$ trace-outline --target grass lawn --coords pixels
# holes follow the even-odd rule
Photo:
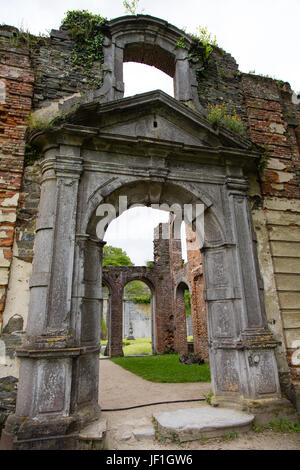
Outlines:
[[[126,344],[124,348],[123,349],[124,356],[129,356],[140,355],[144,354],[147,355],[151,355],[152,353],[152,349],[151,338],[138,338],[134,340],[125,340],[124,343]]]
[[[204,382],[210,382],[210,371],[209,364],[205,363],[201,365],[196,364],[192,365],[186,365],[179,362],[179,354],[171,354],[169,355],[158,355],[146,357],[138,357],[110,358],[114,363],[135,374],[151,382],[166,383]]]
[[[146,355],[152,355],[152,342],[151,338],[138,338],[134,340],[123,340],[123,352],[125,356]],[[101,346],[106,345],[108,341],[101,341]]]

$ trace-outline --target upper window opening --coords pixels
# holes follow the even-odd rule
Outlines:
[[[126,46],[124,52],[123,62],[134,62],[151,66],[153,66],[168,75],[173,79],[175,75],[175,59],[174,55],[162,48],[157,45],[150,44],[144,43],[131,43]]]
[[[168,75],[155,67],[139,63],[128,62],[124,64],[124,69],[123,67],[125,90],[124,97],[132,96],[138,94],[159,89],[173,97],[174,97],[174,88],[173,79]]]
[[[188,261],[187,250],[187,245],[186,240],[187,236],[186,231],[186,226],[185,222],[182,222],[181,231],[181,235],[182,253],[182,258],[185,263],[189,262]]]

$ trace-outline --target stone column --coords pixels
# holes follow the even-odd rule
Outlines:
[[[230,223],[233,230],[234,240],[217,246],[205,246],[202,250],[205,269],[206,300],[208,307],[208,323],[210,347],[210,357],[213,389],[218,403],[227,404],[240,403],[249,410],[253,409],[253,401],[263,404],[262,410],[265,414],[269,404],[279,399],[281,395],[274,349],[277,345],[268,329],[261,294],[260,281],[253,237],[253,232],[247,198],[247,184],[243,178],[227,178],[227,194],[230,206]]]
[[[112,287],[111,298],[111,313],[109,327],[109,341],[108,346],[109,352],[109,356],[114,357],[122,357],[123,355],[122,343],[123,337],[123,289],[121,284],[117,283]]]
[[[72,285],[75,249],[75,232],[77,209],[78,184],[82,169],[79,146],[61,145],[45,151],[42,166],[43,179],[35,248],[35,257],[30,285],[31,293],[27,334],[23,346],[16,352],[20,359],[20,375],[16,414],[10,417],[5,428],[5,437],[11,447],[18,449],[34,448],[34,439],[43,437],[45,448],[55,445],[55,436],[68,434],[74,428],[76,420],[71,414],[71,404],[73,369],[73,359],[82,353],[72,329],[71,314]]]
[[[42,343],[49,345],[49,338],[54,337],[55,347],[59,344],[65,346],[70,340],[70,322],[71,298],[75,244],[75,231],[77,211],[77,204],[78,184],[82,168],[80,156],[80,148],[63,145],[58,149],[53,149],[46,152],[42,165],[43,176],[42,181],[40,206],[36,232],[35,253],[32,276],[30,282],[31,292],[27,332],[28,340],[32,343],[40,342],[39,336],[45,337]]]
[[[82,424],[96,419],[100,414],[100,408],[98,403],[99,387],[99,359],[100,349],[101,327],[102,293],[102,261],[103,249],[105,242],[96,239],[89,235],[83,235],[77,234],[76,239],[75,266],[73,286],[72,307],[72,329],[74,336],[76,346],[80,347],[80,353],[73,359],[73,374],[71,400],[71,415],[79,417]]]

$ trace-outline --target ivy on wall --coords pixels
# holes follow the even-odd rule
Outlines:
[[[185,39],[183,36],[176,42],[177,47],[180,47],[184,49],[188,50],[188,55],[189,59],[192,64],[196,64],[196,71],[197,79],[199,80],[205,76],[205,71],[210,61],[213,50],[213,46],[217,46],[216,36],[213,38],[211,34],[208,31],[206,27],[197,27],[197,34],[189,34],[192,40],[190,49],[186,44]]]
[[[86,75],[90,78],[92,73],[92,69],[96,61],[103,65],[104,61],[103,48],[103,44],[105,37],[104,33],[106,18],[91,13],[86,10],[75,10],[71,11],[68,11],[66,16],[63,20],[61,26],[62,28],[67,29],[74,42],[74,46],[71,55],[71,60],[73,65],[83,69]],[[100,78],[93,83],[94,88],[98,88],[102,86],[102,79]]]
[[[137,304],[150,304],[151,302],[151,294],[149,294],[146,296],[136,297],[132,298],[132,301]]]

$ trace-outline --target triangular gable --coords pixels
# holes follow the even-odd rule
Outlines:
[[[154,91],[105,103],[96,103],[82,104],[66,121],[70,123],[96,128],[100,134],[134,137],[141,137],[195,146],[249,149],[252,145],[250,141],[224,128],[215,129],[205,117],[187,106],[161,91]]]

